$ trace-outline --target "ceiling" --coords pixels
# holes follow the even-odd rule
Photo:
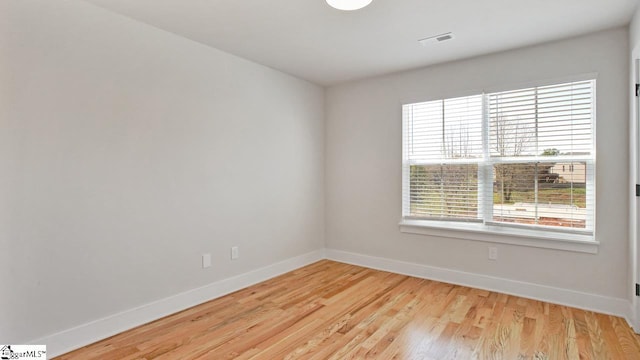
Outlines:
[[[325,86],[356,79],[393,72],[545,42],[628,24],[638,0],[374,0],[370,6],[358,11],[339,11],[328,6],[324,0],[85,0],[107,9],[190,39]],[[451,31],[456,36],[454,40],[422,46],[417,40]]]

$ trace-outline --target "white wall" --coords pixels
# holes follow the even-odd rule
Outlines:
[[[328,248],[448,269],[542,285],[629,301],[627,285],[629,207],[628,104],[628,33],[625,27],[563,41],[459,61],[335,86],[327,89],[326,160],[326,240]],[[496,262],[487,260],[488,243],[483,242],[400,233],[398,226],[401,216],[401,103],[463,95],[490,87],[500,87],[597,72],[597,239],[601,244],[597,255],[547,249],[498,244],[499,258]]]
[[[324,247],[324,89],[315,85],[111,13],[78,0],[4,0],[0,2],[0,242],[0,340],[10,343],[24,342],[124,310]],[[213,268],[201,269],[201,253],[212,253]],[[241,258],[231,263],[228,253],[232,245],[239,245]]]
[[[631,22],[629,26],[629,38],[630,48],[633,52],[640,44],[640,7],[638,7],[635,12]]]

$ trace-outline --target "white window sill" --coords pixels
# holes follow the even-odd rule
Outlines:
[[[399,223],[401,233],[407,233],[470,240],[534,247],[597,254],[599,245],[592,235],[586,235],[544,231],[485,225],[480,223],[455,223],[440,221],[410,220],[404,220]]]

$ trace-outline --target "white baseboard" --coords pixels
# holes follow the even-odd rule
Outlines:
[[[319,250],[292,258],[236,276],[222,280],[129,310],[100,319],[29,342],[33,344],[47,344],[47,353],[50,358],[63,354],[135,327],[225,295],[307,265],[325,258],[323,250]]]
[[[609,297],[559,288],[501,278],[418,264],[342,251],[333,249],[325,249],[327,259],[380,270],[459,285],[482,289],[578,308],[623,317],[631,325],[629,312],[630,302],[626,299]]]
[[[628,315],[626,318],[627,321],[635,332],[635,333],[640,334],[640,325],[637,319],[638,318],[637,316],[636,305],[634,301],[630,301],[628,305]]]

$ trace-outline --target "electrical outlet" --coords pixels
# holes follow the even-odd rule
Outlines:
[[[239,248],[236,246],[235,246],[231,248],[231,259],[234,260],[238,259],[239,257]]]
[[[498,256],[498,251],[497,247],[489,247],[488,250],[488,259],[491,260],[497,260]]]
[[[208,253],[202,255],[202,268],[207,268],[211,267],[211,255]]]

